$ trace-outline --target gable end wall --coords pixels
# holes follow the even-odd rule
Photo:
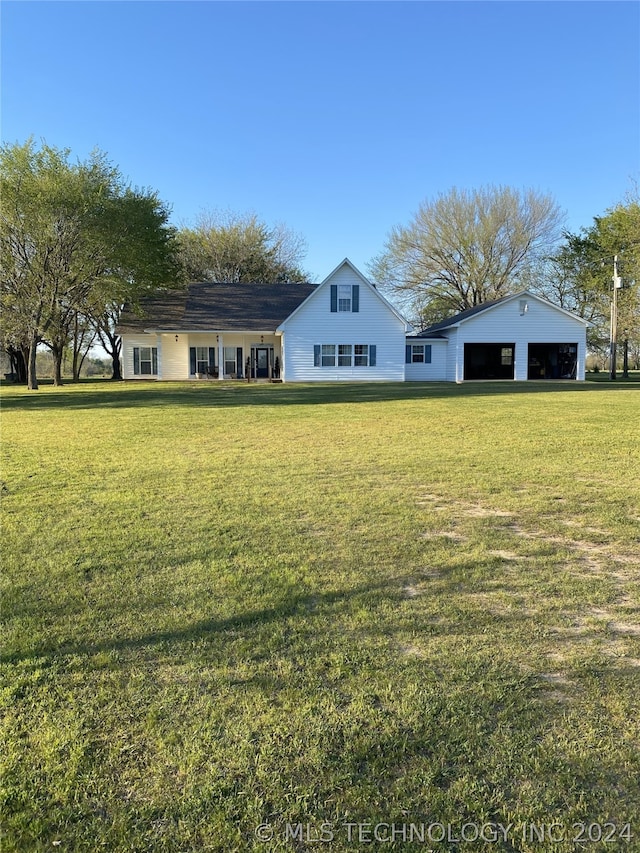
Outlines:
[[[335,381],[404,381],[405,325],[361,278],[347,266],[342,266],[318,288],[296,314],[287,320],[284,326],[284,379],[288,382]],[[374,344],[376,348],[376,367],[314,367],[314,344]],[[330,312],[330,284],[359,285],[359,312]]]

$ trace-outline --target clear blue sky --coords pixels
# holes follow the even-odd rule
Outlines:
[[[631,2],[15,2],[2,2],[2,141],[22,142],[31,135],[83,158],[95,147],[101,148],[135,185],[152,187],[172,207],[175,224],[190,223],[203,208],[254,212],[269,224],[282,222],[305,237],[309,249],[304,265],[316,281],[326,276],[346,255],[362,270],[381,249],[391,226],[408,222],[420,203],[452,188],[502,184],[550,192],[565,211],[571,231],[587,225],[623,198],[640,172],[640,4]]]

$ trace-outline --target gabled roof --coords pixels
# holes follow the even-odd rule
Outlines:
[[[353,264],[347,257],[315,288],[318,290],[326,285],[338,272],[342,267],[346,266],[359,278],[363,285],[371,290],[380,300],[401,322],[405,324],[406,329],[413,329],[408,322],[399,312],[376,288]],[[305,302],[312,296],[312,292],[292,311],[292,315],[283,319],[282,325],[300,310]]]
[[[230,330],[243,331],[275,330],[315,289],[316,285],[306,283],[284,284],[252,283],[221,283],[202,282],[189,284],[183,291],[168,291],[141,302],[141,316],[129,310],[124,310],[117,328],[118,334],[137,333],[148,331],[169,331],[174,332]]]
[[[533,299],[570,317],[581,322],[586,326],[591,325],[588,321],[569,311],[556,305],[528,290],[524,290],[498,299],[485,302],[458,313],[452,317],[432,325],[423,330],[417,337],[426,337],[435,336],[439,331],[458,326],[470,319],[501,304],[517,299],[526,298]]]

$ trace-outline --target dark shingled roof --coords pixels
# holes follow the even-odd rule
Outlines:
[[[442,334],[438,332],[430,332],[430,330],[426,330],[421,333],[411,335],[407,335],[407,340],[415,339],[419,339],[421,340],[426,338],[431,339],[440,339],[447,340],[447,336]]]
[[[146,329],[174,331],[249,330],[275,330],[315,289],[317,285],[305,283],[285,284],[253,283],[218,283],[202,282],[191,284],[183,291],[169,291],[142,302],[140,316],[125,308],[117,328],[118,334],[139,333]]]
[[[500,303],[513,298],[513,293],[504,297],[482,303],[458,313],[447,319],[434,324],[423,330],[415,337],[427,337],[436,336],[434,333],[447,328],[484,311]]]

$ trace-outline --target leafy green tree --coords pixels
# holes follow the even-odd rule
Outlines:
[[[111,210],[111,217],[103,221],[103,239],[111,248],[113,261],[109,274],[97,280],[82,310],[105,350],[111,358],[113,380],[121,380],[121,340],[115,330],[124,305],[135,311],[144,296],[167,287],[174,289],[182,284],[184,276],[179,257],[179,246],[176,230],[168,225],[169,211],[159,200],[155,192],[136,190],[127,187],[119,193]]]
[[[609,351],[614,261],[623,286],[616,293],[619,337],[626,330],[632,349],[640,342],[640,202],[637,196],[629,195],[626,201],[610,209],[603,216],[595,217],[592,225],[577,234],[566,233],[563,244],[537,269],[531,286],[553,302],[584,317],[592,323],[588,333],[589,349],[603,354]]]
[[[71,163],[69,149],[61,150],[44,144],[38,149],[32,139],[23,144],[4,145],[0,150],[0,185],[3,201],[0,223],[0,287],[3,337],[27,354],[28,388],[37,389],[36,354],[39,343],[47,342],[55,361],[54,381],[60,383],[62,359],[78,315],[107,298],[120,301],[144,291],[175,282],[178,272],[174,229],[168,226],[168,211],[151,190],[132,189],[101,152],[95,152],[84,162]]]
[[[469,191],[454,189],[430,202],[423,203],[408,225],[393,227],[383,251],[369,266],[369,272],[376,283],[419,313],[425,322],[433,322],[451,314],[516,291],[528,269],[560,240],[563,215],[551,197],[531,190],[521,192],[511,188],[491,186]]]
[[[210,281],[235,283],[263,281],[277,283],[301,281],[306,279],[307,275],[300,266],[307,251],[304,239],[282,225],[270,228],[253,214],[240,215],[232,213],[204,212],[198,218],[194,226],[181,229],[178,236],[180,247],[180,256],[186,280],[194,281]]]

